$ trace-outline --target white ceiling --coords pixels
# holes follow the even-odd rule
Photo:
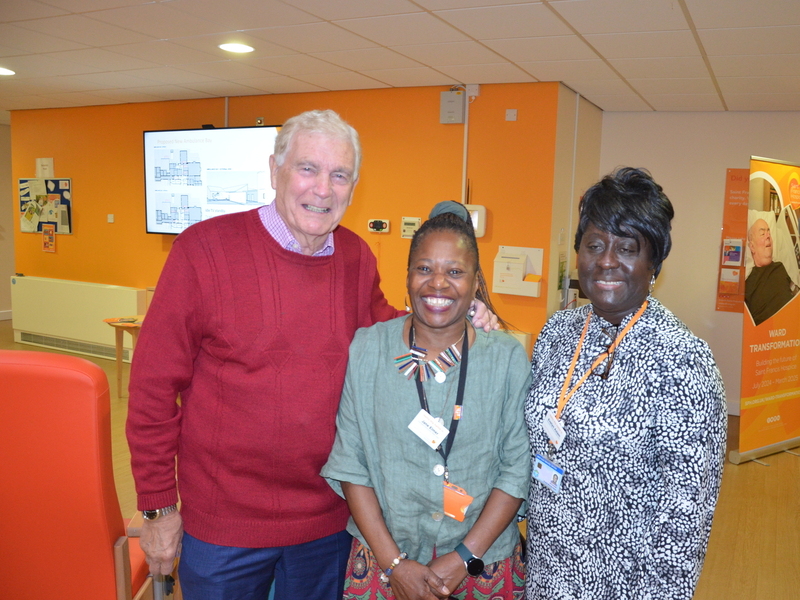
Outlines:
[[[478,83],[561,81],[606,111],[800,111],[800,0],[546,0],[527,2],[501,0],[0,0],[0,66],[16,71],[16,75],[0,78],[0,123],[8,123],[9,110],[261,94]],[[250,55],[232,55],[217,48],[218,43],[240,41],[256,48]]]

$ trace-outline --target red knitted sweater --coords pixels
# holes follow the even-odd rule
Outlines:
[[[138,341],[132,367],[127,431],[140,510],[159,508],[176,503],[175,455],[185,531],[206,542],[237,547],[269,547],[303,543],[344,530],[349,512],[346,505],[319,475],[334,441],[335,417],[344,381],[349,345],[357,328],[402,315],[388,305],[380,289],[375,257],[361,238],[341,226],[334,233],[335,253],[327,257],[311,257],[283,250],[265,229],[256,210],[206,221],[189,228],[176,239],[161,276]]]

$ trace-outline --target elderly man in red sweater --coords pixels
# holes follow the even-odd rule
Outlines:
[[[276,600],[339,600],[351,539],[345,530],[349,513],[346,504],[319,475],[334,441],[335,418],[344,380],[349,345],[357,329],[404,314],[389,306],[380,288],[375,256],[360,236],[338,225],[351,201],[359,173],[361,150],[357,132],[332,111],[311,111],[289,119],[281,129],[270,164],[274,203],[251,211],[215,218],[191,226],[175,240],[138,341],[132,367],[127,432],[139,505],[145,516],[141,539],[152,573],[169,573],[182,543],[179,575],[186,600],[266,599],[274,582]],[[491,328],[497,320],[480,305],[474,324]]]

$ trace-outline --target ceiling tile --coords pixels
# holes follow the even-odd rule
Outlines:
[[[217,61],[184,65],[181,68],[185,70],[212,78],[227,81],[263,77],[269,75],[266,71],[242,60],[224,60]]]
[[[724,107],[717,94],[695,94],[691,95],[677,94],[653,94],[645,96],[646,100],[658,111],[722,111]]]
[[[312,55],[320,59],[340,66],[344,68],[362,72],[366,70],[379,69],[388,69],[411,68],[419,66],[418,62],[389,49],[383,48],[367,48],[355,50],[319,53]]]
[[[0,4],[0,23],[19,21],[30,19],[34,19],[45,18],[65,14],[67,11],[33,0],[3,0]]]
[[[205,82],[212,82],[213,78],[189,71],[173,67],[157,67],[159,68],[137,69],[128,73],[134,76],[149,81],[151,85],[155,82],[159,83],[180,85],[185,84]]]
[[[530,82],[536,81],[533,77],[518,67],[509,63],[503,64],[477,65],[453,66],[446,66],[438,67],[438,70],[454,78],[454,83],[473,84],[507,83]]]
[[[75,13],[88,12],[99,10],[129,6],[133,6],[152,3],[155,0],[46,0],[47,4]]]
[[[625,59],[612,59],[608,61],[626,78],[658,78],[662,79],[671,78],[695,78],[708,76],[708,70],[702,58],[699,56],[695,57],[657,58]]]
[[[28,53],[45,53],[84,48],[90,47],[86,44],[67,40],[36,32],[18,25],[0,24],[0,55],[6,55]],[[23,25],[36,21],[28,21],[21,24]],[[3,46],[8,50],[2,50]]]
[[[729,94],[752,94],[754,90],[759,90],[769,94],[796,94],[800,93],[800,76],[796,75],[791,76],[777,77],[719,77],[718,81],[720,88],[725,96]],[[800,111],[800,105],[796,108]]]
[[[454,83],[451,77],[435,70],[425,67],[420,67],[416,68],[394,69],[387,69],[368,71],[363,73],[387,84],[394,87],[416,87],[427,86],[450,85]]]
[[[344,71],[340,73],[324,73],[308,74],[299,76],[299,78],[310,83],[321,87],[327,90],[375,89],[388,87],[388,85],[358,73]]]
[[[263,94],[262,90],[247,86],[239,83],[228,81],[212,81],[204,83],[196,83],[184,84],[185,87],[205,93],[215,97],[246,96]]]
[[[319,18],[277,0],[237,0],[233,2],[210,2],[206,0],[174,0],[171,5],[175,10],[209,22],[215,24],[215,31],[234,31],[261,28],[288,26],[321,21]]]
[[[312,24],[285,27],[249,30],[247,33],[258,39],[262,39],[298,52],[312,53],[373,47],[377,45],[338,26],[327,23],[316,23]]]
[[[593,80],[604,80],[618,78],[617,74],[604,62],[598,58],[591,60],[553,61],[519,62],[517,64],[533,76],[542,81]]]
[[[326,91],[325,89],[300,80],[284,76],[274,76],[272,77],[266,77],[249,80],[243,80],[241,83],[257,89],[260,89],[267,93],[275,94],[286,93],[300,93]]]
[[[654,58],[696,56],[700,56],[700,51],[692,34],[688,29],[683,31],[660,31],[640,33],[614,34],[594,34],[586,35],[585,39],[606,59],[634,58]]]
[[[658,79],[654,78],[644,79],[628,79],[627,81],[640,93],[646,96],[649,94],[716,94],[713,82],[709,76],[704,78],[680,78]]]
[[[428,10],[434,11],[450,9],[472,8],[519,3],[519,0],[416,0],[416,3]]]
[[[85,92],[65,92],[63,93],[48,95],[57,101],[62,101],[68,103],[72,106],[86,106],[112,104],[114,101],[104,96],[93,93]]]
[[[144,34],[159,39],[168,39],[176,37],[185,37],[220,32],[215,23],[201,19],[175,9],[170,6],[174,3],[152,2],[147,4],[92,12],[87,14],[90,18]]]
[[[707,0],[685,0],[695,25],[699,29],[775,26],[800,25],[800,4],[794,0],[782,0],[769,2],[746,0],[725,0],[725,2],[715,2]]]
[[[172,85],[162,85],[160,86],[153,86],[137,88],[133,91],[140,93],[147,94],[166,100],[192,99],[213,97],[211,95],[201,92],[183,87]]]
[[[579,93],[583,96],[591,96],[600,94],[607,95],[618,95],[632,93],[631,88],[622,80],[617,77],[612,79],[572,79],[562,82],[571,89]]]
[[[255,67],[272,73],[290,76],[319,73],[341,73],[347,70],[342,67],[311,56],[299,54],[281,57],[268,57],[259,59],[255,59],[247,62]]]
[[[745,77],[786,76],[800,73],[800,54],[772,55],[766,60],[761,56],[716,56],[708,58],[716,77]]]
[[[378,44],[385,46],[393,46],[460,41],[468,39],[467,37],[432,15],[425,13],[401,15],[337,21],[337,24]]]
[[[598,58],[596,53],[577,36],[572,35],[568,36],[559,36],[487,40],[482,42],[496,51],[507,59],[517,62],[548,61],[557,56],[560,60],[585,60]]]
[[[632,92],[631,94],[609,95],[597,95],[587,96],[587,99],[604,111],[611,112],[652,112],[653,109],[643,100]]]
[[[0,0],[0,65],[18,72],[15,76],[0,79],[0,124],[7,99],[13,97],[16,108],[37,108],[77,103],[149,101],[161,99],[259,93],[286,93],[339,89],[545,80],[560,81],[607,110],[721,110],[713,105],[724,101],[731,110],[800,110],[795,98],[800,89],[800,0],[731,0],[715,3],[708,0],[451,0],[243,0],[225,3],[214,0]],[[223,52],[217,45],[234,40],[254,46],[255,52],[242,56]],[[695,26],[708,59],[705,63],[689,25]],[[720,101],[714,78],[725,96]]]
[[[286,3],[306,11],[314,15],[327,20],[336,20],[419,12],[422,10],[414,3],[404,0],[348,0],[344,2],[332,2],[328,0],[284,0]]]
[[[15,78],[24,79],[31,77],[44,78],[65,75],[97,72],[103,68],[88,66],[82,62],[73,61],[72,58],[80,58],[69,56],[61,58],[63,53],[37,54],[7,57],[3,59],[3,66],[16,71]],[[89,49],[88,52],[95,52],[97,49]]]
[[[788,26],[784,27],[755,27],[732,29],[709,29],[697,31],[707,54],[711,56],[732,55],[760,55],[783,54],[796,54],[800,48],[800,26]]]
[[[96,95],[106,98],[116,103],[150,102],[155,101],[162,101],[164,97],[142,92],[140,88],[127,88],[125,89],[114,89],[100,90],[95,92]]]
[[[567,26],[543,4],[527,3],[507,6],[437,11],[437,15],[468,35],[480,40],[565,35],[571,33]]]
[[[83,72],[112,71],[120,71],[150,67],[154,65],[154,62],[126,56],[100,48],[91,48],[87,49],[74,50],[57,53],[54,57],[66,65],[87,67]]]
[[[218,60],[230,60],[238,57],[250,59],[267,56],[276,56],[294,54],[294,51],[243,32],[225,32],[198,36],[174,38],[169,42],[212,55]],[[225,51],[217,46],[224,43],[243,43],[254,48],[253,52],[242,54],[238,54]]]
[[[654,31],[675,31],[687,29],[688,24],[681,10],[680,3],[674,0],[567,0],[562,2],[551,2],[550,6],[561,15],[580,33],[584,35],[594,33],[620,33]]]
[[[60,85],[60,78],[24,79],[17,79],[13,77],[5,77],[0,83],[0,91],[2,91],[2,97],[21,96],[29,96],[44,95],[61,91],[65,88]]]
[[[428,66],[460,65],[481,64],[506,63],[505,59],[477,42],[467,41],[465,42],[457,42],[437,44],[428,44],[408,46],[396,46],[392,49]]]
[[[85,45],[97,47],[109,45],[141,42],[154,39],[152,36],[136,32],[111,24],[105,23],[80,15],[63,16],[27,21],[17,24],[22,28]]]
[[[208,62],[221,59],[216,54],[203,52],[164,40],[155,40],[142,43],[110,46],[106,50],[126,56],[147,61],[154,64],[165,65],[182,65],[201,62]]]
[[[54,78],[51,81],[63,88],[67,90],[76,90],[93,91],[120,88],[132,88],[152,85],[152,81],[140,78],[133,75],[138,71],[127,71],[123,72],[105,72],[66,76]]]
[[[53,108],[75,106],[74,104],[61,100],[57,101],[47,96],[41,96],[34,95],[30,96],[13,96],[0,102],[0,108],[7,110],[21,110],[28,109]]]

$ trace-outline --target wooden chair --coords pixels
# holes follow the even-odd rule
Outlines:
[[[15,600],[54,598],[61,600],[122,600],[152,598],[154,593],[151,577],[137,538],[127,538],[115,488],[112,464],[109,388],[106,376],[100,367],[82,358],[52,353],[0,350],[0,513],[0,597]],[[154,594],[163,597],[160,587]]]

